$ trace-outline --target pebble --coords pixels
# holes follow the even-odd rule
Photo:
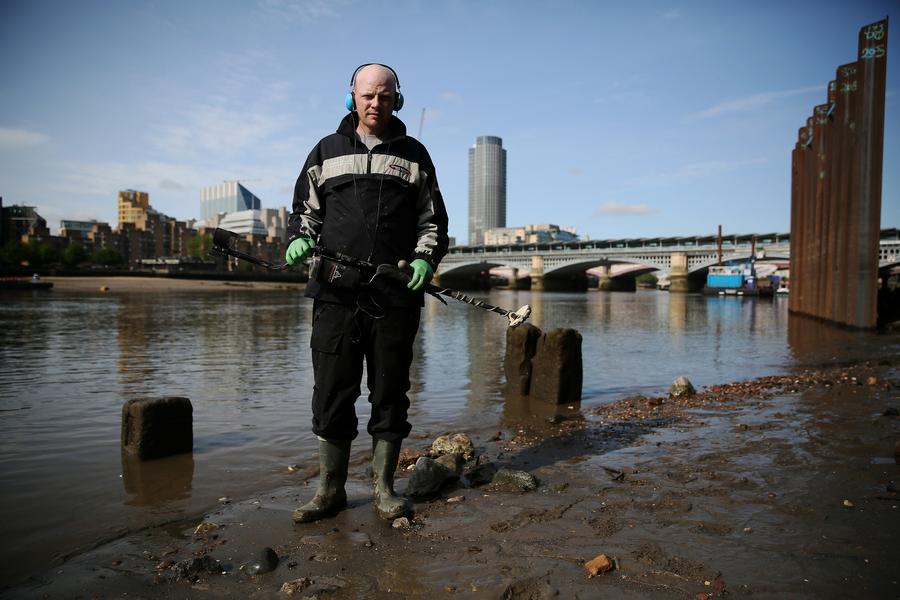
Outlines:
[[[280,592],[289,595],[293,595],[312,585],[312,580],[306,577],[302,577],[288,582],[284,582],[280,589]]]
[[[523,492],[531,491],[537,489],[538,485],[537,479],[531,474],[527,472],[505,469],[500,469],[495,474],[492,480],[492,484],[504,487],[510,487]]]
[[[391,526],[395,529],[406,529],[410,528],[411,524],[410,520],[406,517],[401,517],[394,520]]]
[[[279,557],[271,547],[265,547],[251,560],[245,570],[245,572],[252,575],[268,573],[276,569],[279,563]]]
[[[855,506],[853,502],[847,499],[846,498],[843,502],[843,506],[848,508],[852,508]]]
[[[204,535],[209,532],[221,528],[221,525],[212,522],[208,522],[204,521],[197,526],[194,531],[194,535]]]
[[[590,578],[606,572],[611,571],[615,568],[614,561],[604,554],[600,554],[590,561],[584,564],[584,566],[588,573]]]
[[[461,454],[464,460],[468,460],[472,458],[474,454],[474,445],[470,437],[464,433],[456,433],[450,435],[440,436],[433,441],[432,446],[432,451],[435,455],[454,454]]]

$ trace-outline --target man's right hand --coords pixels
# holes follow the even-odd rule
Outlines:
[[[293,266],[296,262],[304,259],[311,251],[315,244],[313,240],[305,238],[298,238],[289,244],[285,254],[285,260],[287,264]]]

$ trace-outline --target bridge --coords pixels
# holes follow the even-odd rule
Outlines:
[[[633,278],[643,273],[656,272],[668,277],[673,291],[687,291],[689,279],[702,279],[709,267],[719,262],[719,242],[717,236],[706,236],[569,241],[534,244],[517,244],[490,246],[453,246],[440,265],[439,275],[446,278],[473,277],[495,267],[511,267],[515,279],[531,278],[531,289],[544,289],[548,283],[584,280],[588,268],[599,272],[601,288],[616,289],[616,278]],[[790,234],[786,233],[725,235],[721,239],[721,260],[727,262],[748,262],[755,251],[758,260],[790,260]],[[884,270],[900,264],[900,236],[897,228],[880,230],[879,269]]]

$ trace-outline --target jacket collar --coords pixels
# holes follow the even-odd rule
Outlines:
[[[383,142],[393,141],[398,138],[406,136],[407,131],[404,123],[395,115],[391,115],[387,128],[382,136]],[[354,112],[349,112],[341,121],[337,130],[337,133],[355,140],[356,134],[356,128],[358,124],[358,115]]]

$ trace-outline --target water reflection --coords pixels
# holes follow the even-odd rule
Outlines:
[[[682,293],[670,293],[667,297],[668,318],[667,320],[669,332],[675,334],[682,334],[687,328],[688,311],[687,310],[687,295]]]
[[[194,458],[191,452],[153,460],[142,461],[130,453],[122,452],[122,476],[124,488],[127,495],[123,504],[130,506],[160,506],[176,501],[188,499],[191,495],[194,470]]]
[[[788,320],[788,343],[795,361],[805,365],[819,365],[837,362],[862,353],[871,348],[873,336],[871,332],[849,329],[797,314],[791,314]]]
[[[531,396],[523,396],[505,389],[503,396],[502,418],[506,425],[513,425],[519,423],[538,420],[555,422],[561,417],[571,420],[583,420],[584,416],[581,410],[581,402],[558,404],[541,400]]]

